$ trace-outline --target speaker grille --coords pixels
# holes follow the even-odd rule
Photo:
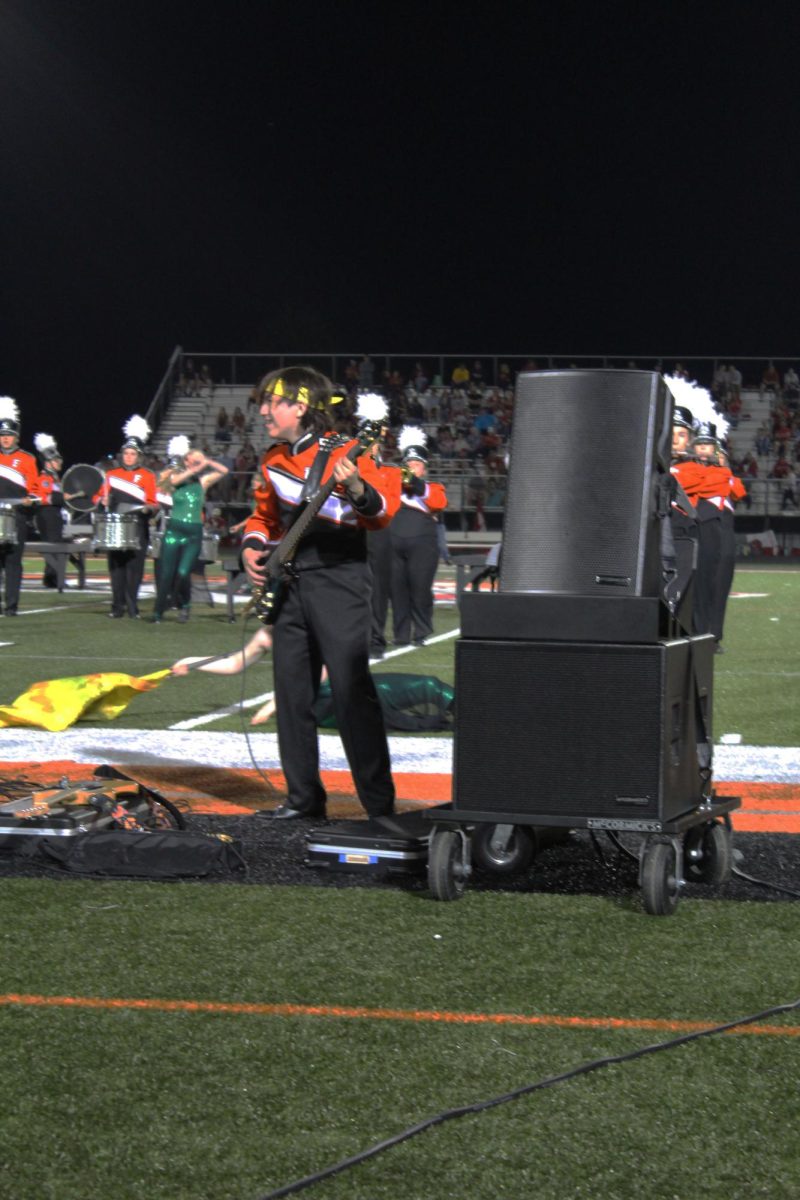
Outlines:
[[[659,576],[658,523],[654,485],[658,450],[671,410],[663,380],[651,371],[547,371],[520,375],[517,384],[500,577],[500,591],[538,591],[585,595],[657,595]]]
[[[457,645],[456,718],[454,756],[454,807],[474,811],[591,817],[661,818],[665,726],[664,645],[640,646],[464,641]]]

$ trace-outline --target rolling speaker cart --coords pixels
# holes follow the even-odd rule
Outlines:
[[[712,787],[711,744],[714,638],[691,636],[684,627],[669,568],[671,398],[659,374],[639,371],[547,371],[518,377],[498,592],[464,594],[456,661],[453,798],[450,807],[430,813],[428,884],[436,899],[454,899],[462,894],[475,860],[492,869],[509,871],[527,865],[546,831],[601,830],[636,843],[644,908],[653,915],[673,912],[686,879],[718,885],[729,876],[732,856],[730,812],[740,805],[735,797],[717,798]]]

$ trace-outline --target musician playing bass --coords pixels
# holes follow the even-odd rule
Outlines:
[[[266,375],[259,385],[260,410],[273,443],[264,456],[255,493],[256,506],[246,525],[241,559],[251,581],[257,588],[265,585],[268,543],[278,541],[306,504],[332,480],[336,484],[296,548],[292,561],[294,576],[282,592],[282,601],[274,618],[273,654],[279,749],[287,784],[287,801],[271,814],[278,819],[325,816],[326,794],[319,774],[319,753],[314,710],[323,664],[327,667],[339,730],[361,803],[371,817],[393,812],[394,788],[382,712],[367,662],[370,627],[370,579],[366,548],[366,530],[387,526],[396,509],[397,497],[387,496],[374,460],[365,454],[352,461],[357,442],[353,438],[332,447],[320,437],[331,425],[331,381],[311,367],[295,366]]]
[[[0,508],[9,528],[7,537],[0,537],[0,583],[4,575],[5,591],[3,612],[8,616],[16,616],[21,588],[23,555],[26,541],[27,512],[38,497],[38,469],[34,456],[19,448],[20,418],[18,406],[13,398],[5,396],[0,398]]]

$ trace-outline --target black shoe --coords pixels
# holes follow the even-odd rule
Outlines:
[[[371,659],[380,660],[384,658],[385,652],[385,648],[380,646],[372,646],[369,651],[369,656]]]
[[[123,613],[111,612],[107,614],[108,618],[113,619],[122,619],[124,615]]]
[[[5,615],[11,617],[17,617],[17,612],[16,608],[7,609],[5,611]]]
[[[317,820],[325,818],[325,810],[307,811],[301,811],[289,805],[283,804],[272,810],[260,810],[255,814],[275,820],[313,819]]]

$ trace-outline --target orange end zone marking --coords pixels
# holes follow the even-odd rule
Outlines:
[[[411,1010],[370,1007],[286,1004],[259,1004],[160,999],[51,996],[9,993],[0,996],[0,1005],[15,1005],[37,1008],[76,1008],[113,1010],[130,1009],[159,1012],[219,1013],[217,1014],[403,1021],[409,1022],[481,1025],[506,1025],[584,1029],[648,1030],[681,1033],[713,1028],[708,1022],[549,1015],[531,1015],[511,1013],[475,1013],[429,1010]],[[728,1032],[765,1036],[800,1037],[800,1025],[750,1025]]]
[[[264,769],[267,782],[252,768],[158,766],[148,764],[121,764],[120,770],[163,793],[170,799],[185,803],[192,812],[230,816],[246,816],[258,809],[276,806],[286,797],[286,782],[281,770],[273,768]],[[742,807],[731,815],[735,832],[800,834],[800,785],[780,783],[746,783],[734,781],[715,781],[715,790],[721,796],[739,796]],[[450,773],[431,773],[395,772],[394,776],[399,810],[404,811],[432,807],[452,800],[452,777]],[[93,765],[68,761],[0,764],[0,774],[35,776],[39,787],[55,784],[64,776],[72,781],[89,779],[94,769]],[[336,819],[364,816],[348,771],[325,771],[322,778],[329,795],[329,816]]]

